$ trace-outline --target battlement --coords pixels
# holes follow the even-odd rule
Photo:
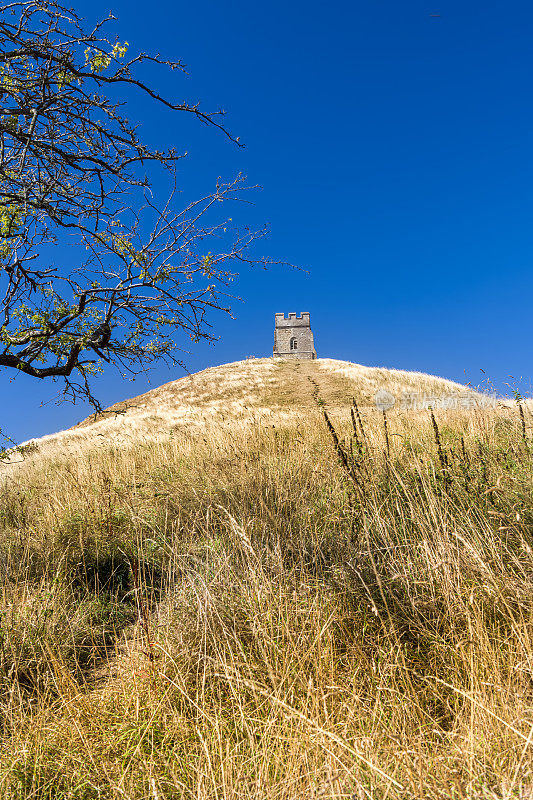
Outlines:
[[[299,316],[294,312],[290,312],[286,317],[284,313],[275,313],[275,328],[296,327],[310,327],[310,312],[302,312]]]

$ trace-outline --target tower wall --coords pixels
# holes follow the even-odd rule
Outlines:
[[[297,359],[316,359],[317,355],[314,346],[313,334],[310,325],[310,312],[304,312],[298,316],[293,311],[286,316],[282,313],[275,313],[275,337],[273,353],[274,357]]]

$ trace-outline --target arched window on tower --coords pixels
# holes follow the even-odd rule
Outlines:
[[[290,350],[293,351],[297,350],[297,344],[298,346],[297,339],[294,337],[293,336],[290,340]]]

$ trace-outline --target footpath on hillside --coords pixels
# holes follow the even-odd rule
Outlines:
[[[275,369],[272,375],[273,379],[264,390],[264,395],[261,399],[261,403],[268,407],[298,407],[309,409],[316,407],[313,391],[318,387],[318,396],[329,408],[333,409],[350,407],[353,396],[361,406],[371,403],[371,397],[365,393],[361,392],[361,388],[354,379],[350,379],[339,373],[324,369],[319,361],[307,360],[284,360],[274,361]]]

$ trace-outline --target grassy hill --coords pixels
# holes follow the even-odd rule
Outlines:
[[[153,414],[176,421],[188,411],[233,414],[239,414],[243,411],[259,411],[271,413],[284,409],[290,410],[298,407],[308,409],[314,407],[312,380],[319,384],[321,395],[328,406],[345,406],[354,396],[361,407],[372,405],[375,392],[382,387],[397,395],[407,391],[425,392],[429,394],[463,391],[464,387],[456,383],[420,373],[366,367],[348,362],[330,359],[319,359],[312,361],[295,361],[264,358],[241,361],[211,368],[166,384],[145,394],[115,405],[106,411],[106,415],[113,417],[118,413],[127,413],[129,420]]]
[[[92,415],[72,429],[39,439],[35,444],[41,454],[48,454],[67,449],[77,453],[98,437],[124,444],[147,438],[153,440],[167,437],[171,431],[193,430],[215,421],[219,424],[243,423],[254,419],[275,417],[287,421],[300,417],[316,407],[313,393],[317,386],[321,397],[333,414],[344,411],[354,398],[361,408],[374,407],[374,394],[379,389],[386,389],[400,399],[403,392],[413,391],[428,395],[446,395],[464,391],[464,387],[454,382],[421,373],[366,367],[348,362],[330,359],[320,359],[313,361],[293,361],[265,358],[244,360],[207,369],[171,382],[138,396],[115,404],[96,417]]]
[[[502,800],[533,797],[533,533],[531,415],[527,405],[378,413],[371,401],[376,389],[434,395],[462,392],[461,386],[420,374],[372,369],[339,361],[287,362],[257,359],[218,367],[174,382],[108,410],[104,417],[36,443],[17,467],[6,465],[0,489],[0,705],[2,710],[0,792],[9,798],[160,799],[443,798]]]

